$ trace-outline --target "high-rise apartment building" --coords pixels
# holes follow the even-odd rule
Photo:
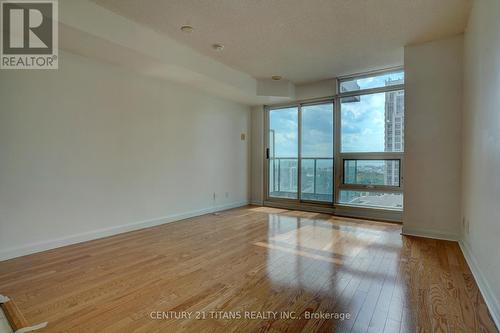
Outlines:
[[[385,152],[399,152],[403,151],[404,143],[404,90],[385,92]],[[398,161],[387,161],[386,165],[385,185],[399,185],[399,168]],[[404,80],[386,80],[386,86],[402,84]]]

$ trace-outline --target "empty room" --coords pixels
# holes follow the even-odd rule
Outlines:
[[[0,0],[0,333],[49,332],[371,332],[500,332],[500,0]]]

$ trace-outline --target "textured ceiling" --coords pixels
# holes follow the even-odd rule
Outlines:
[[[229,66],[247,73],[256,78],[268,78],[272,75],[280,75],[296,83],[309,82],[372,69],[401,65],[403,61],[403,46],[458,34],[464,31],[471,4],[471,0],[204,0],[92,0],[99,5],[161,33],[169,36],[184,44]],[[195,30],[189,34],[181,32],[179,27],[186,24],[192,25]],[[216,52],[210,47],[214,43],[222,43],[225,47],[222,52]]]

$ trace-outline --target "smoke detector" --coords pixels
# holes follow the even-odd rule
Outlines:
[[[216,43],[217,44],[213,44],[212,47],[214,50],[219,52],[223,50],[224,49],[224,45]]]
[[[189,33],[193,32],[194,28],[190,25],[182,25],[180,29],[182,32]]]

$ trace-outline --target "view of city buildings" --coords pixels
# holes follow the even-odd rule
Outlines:
[[[398,90],[398,91],[385,92],[385,152],[399,152],[403,151],[404,143],[404,91]],[[396,162],[392,161],[387,163],[387,168],[385,171],[386,185],[391,185],[395,183],[399,183],[399,165],[396,165]],[[404,80],[386,80],[386,86],[402,84]]]

